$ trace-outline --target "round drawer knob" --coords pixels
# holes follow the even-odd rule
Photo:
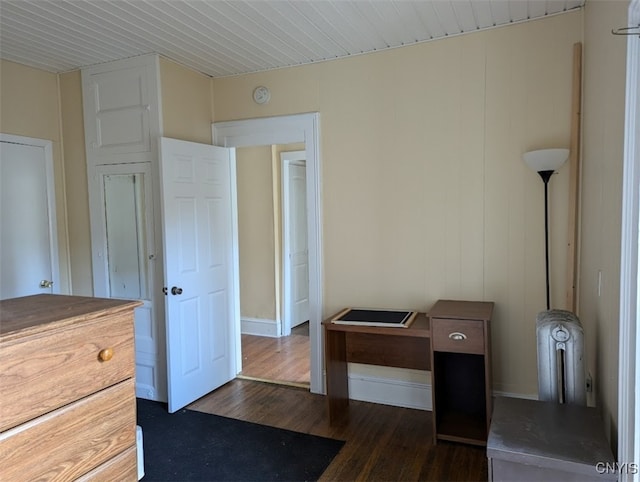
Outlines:
[[[98,357],[101,361],[105,362],[109,361],[113,358],[114,352],[113,348],[107,348],[103,349],[99,352]]]

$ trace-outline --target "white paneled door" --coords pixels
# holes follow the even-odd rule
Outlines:
[[[233,299],[233,258],[232,241],[233,227],[232,204],[232,150],[161,137],[160,154],[163,218],[166,306],[168,393],[169,411],[172,413],[213,390],[235,377],[235,317]]]
[[[1,135],[0,147],[0,299],[5,299],[43,293],[58,293],[59,289],[56,231],[55,202],[53,184],[53,171],[50,141],[11,139],[16,142],[4,142],[9,136]]]
[[[283,163],[283,186],[284,276],[284,335],[290,334],[291,328],[309,320],[309,271],[307,229],[306,172],[305,151],[300,151],[280,153]]]

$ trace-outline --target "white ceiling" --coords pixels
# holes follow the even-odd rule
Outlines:
[[[154,52],[213,77],[226,76],[322,61],[411,44],[551,15],[582,7],[585,0],[313,0],[300,1],[266,0],[256,1],[234,0],[0,0],[0,58],[53,72],[63,72],[98,63]]]

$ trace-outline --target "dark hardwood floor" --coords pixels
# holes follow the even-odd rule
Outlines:
[[[236,379],[190,405],[190,409],[316,435],[345,440],[345,445],[321,477],[320,481],[487,481],[487,462],[485,449],[481,447],[442,442],[432,445],[431,412],[356,401],[350,401],[348,421],[335,426],[329,426],[325,397],[303,389],[248,380]]]
[[[304,325],[294,330],[291,337],[277,338],[242,335],[243,370],[238,378],[190,405],[190,409],[277,427],[346,441],[345,445],[321,477],[320,481],[487,481],[486,449],[469,445],[441,442],[433,446],[432,437],[431,412],[356,401],[350,401],[348,420],[338,425],[329,426],[325,396],[309,393],[310,365],[308,327]]]

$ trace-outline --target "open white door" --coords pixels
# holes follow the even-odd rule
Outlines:
[[[222,385],[236,376],[235,357],[235,334],[233,294],[233,275],[231,182],[233,153],[230,149],[165,138],[160,139],[160,165],[162,196],[166,309],[168,396],[169,412],[174,412]]]
[[[283,309],[284,313],[284,336],[290,335],[291,329],[309,319],[309,271],[307,229],[306,172],[305,152],[301,151],[281,152],[283,182],[282,186],[283,226],[283,255],[284,267],[283,271],[284,291]]]

